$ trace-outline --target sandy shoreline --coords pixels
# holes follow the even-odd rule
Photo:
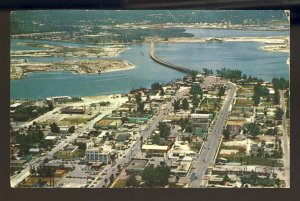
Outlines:
[[[160,43],[194,43],[215,42],[256,42],[266,44],[260,47],[261,50],[270,51],[272,51],[289,52],[289,37],[287,36],[274,36],[270,37],[223,37],[214,38],[208,37],[194,38],[196,37],[191,38],[185,37],[187,38],[170,38],[166,41],[161,40]]]
[[[110,72],[120,71],[133,69],[136,66],[124,60],[87,60],[69,61],[71,60],[60,62],[27,62],[16,60],[11,61],[11,71],[10,76],[11,80],[18,79],[23,79],[27,77],[27,73],[36,72],[42,72],[71,71],[77,74],[99,74],[103,73]]]

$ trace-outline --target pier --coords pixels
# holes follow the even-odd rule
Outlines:
[[[168,63],[169,62],[164,61],[159,58],[155,56],[155,51],[154,44],[155,43],[151,42],[150,49],[150,58],[154,61],[162,65],[172,69],[175,70],[185,73],[191,73],[192,71],[193,70],[183,67]]]

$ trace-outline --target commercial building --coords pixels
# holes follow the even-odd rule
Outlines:
[[[191,114],[190,117],[191,126],[194,128],[196,127],[200,127],[206,129],[208,128],[210,123],[212,119],[212,114]]]
[[[142,152],[143,150],[146,154],[146,157],[166,157],[167,153],[169,149],[169,147],[168,146],[152,145],[148,145],[146,144],[142,146]]]
[[[62,108],[61,111],[62,114],[85,114],[86,109],[85,106],[77,107],[77,108],[69,106],[68,107]]]
[[[47,136],[43,139],[45,140],[52,143],[53,144],[55,144],[58,140],[58,136]]]
[[[175,141],[174,145],[172,147],[169,152],[169,156],[168,154],[169,159],[177,161],[179,160],[183,160],[188,161],[194,158],[195,156],[195,152],[191,150],[188,142],[182,141]]]
[[[107,164],[109,163],[111,156],[112,155],[115,153],[115,150],[105,146],[101,147],[99,147],[87,148],[85,153],[86,161],[89,162],[94,162],[99,161],[104,163]]]
[[[190,162],[182,161],[180,162],[173,162],[171,165],[171,173],[177,174],[181,176],[186,176],[189,172],[192,166],[192,163]]]
[[[130,163],[126,168],[125,170],[127,175],[136,174],[134,175],[142,173],[145,168],[147,165],[149,161],[150,160],[144,159],[133,159]]]
[[[103,129],[116,129],[122,125],[122,121],[120,120],[103,119],[102,119],[101,120],[97,122],[94,126],[94,128]]]

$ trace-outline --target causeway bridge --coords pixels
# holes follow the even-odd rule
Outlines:
[[[155,51],[154,44],[155,43],[151,42],[150,49],[150,58],[154,61],[162,65],[172,69],[175,70],[185,73],[187,73],[187,74],[192,72],[192,70],[181,66],[174,65],[162,60],[159,58],[155,56]]]

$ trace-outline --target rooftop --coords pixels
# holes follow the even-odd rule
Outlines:
[[[153,145],[143,145],[142,148],[144,150],[160,150],[167,151],[168,150],[168,146]]]

